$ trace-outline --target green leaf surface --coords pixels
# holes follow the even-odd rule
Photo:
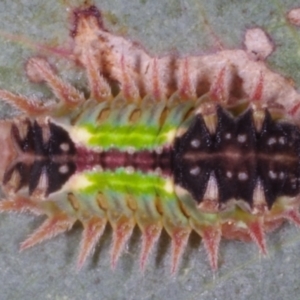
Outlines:
[[[285,299],[299,299],[300,290],[300,232],[296,227],[287,224],[267,237],[269,253],[267,257],[260,257],[256,245],[237,241],[222,240],[220,247],[219,262],[220,268],[215,274],[211,271],[205,251],[197,234],[192,235],[176,276],[170,276],[170,241],[166,233],[163,234],[150,259],[144,275],[139,271],[140,233],[136,230],[115,271],[110,271],[109,248],[112,236],[111,229],[107,229],[95,254],[80,272],[76,273],[76,258],[79,247],[81,227],[77,226],[68,233],[21,253],[17,250],[20,243],[42,222],[42,218],[26,215],[1,214],[0,219],[0,299],[146,299]],[[296,86],[300,86],[300,30],[287,22],[286,13],[300,3],[294,0],[250,0],[214,0],[210,1],[198,0],[128,0],[98,0],[94,2],[102,11],[105,25],[111,31],[129,38],[142,44],[149,53],[156,56],[172,53],[183,55],[210,53],[223,47],[225,49],[243,48],[243,37],[247,28],[260,27],[268,33],[276,46],[276,50],[267,61],[270,68],[294,81]],[[16,1],[2,0],[0,4],[0,88],[40,98],[51,98],[51,93],[46,87],[28,82],[23,66],[29,57],[36,55],[46,56],[55,65],[62,76],[80,88],[84,88],[86,84],[84,73],[72,63],[40,49],[36,45],[46,44],[55,47],[64,44],[68,37],[69,31],[68,14],[66,2],[75,7],[79,5],[81,1],[54,1],[22,0]],[[15,116],[16,112],[7,105],[0,103],[1,116]]]

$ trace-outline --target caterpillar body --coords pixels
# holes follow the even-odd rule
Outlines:
[[[153,67],[152,89],[142,94],[124,66],[126,57],[121,56],[120,65],[122,81],[119,93],[114,94],[97,66],[98,52],[90,45],[78,54],[80,62],[87,70],[91,93],[88,99],[73,87],[59,78],[44,58],[32,58],[28,61],[27,70],[29,77],[36,82],[45,81],[51,88],[60,102],[50,106],[43,106],[26,98],[0,89],[0,98],[24,111],[27,116],[1,122],[1,150],[0,175],[3,189],[7,197],[0,202],[0,211],[30,212],[47,216],[45,221],[20,247],[25,249],[70,229],[76,221],[81,222],[84,227],[78,261],[80,269],[95,247],[108,222],[114,231],[111,253],[111,263],[114,267],[135,226],[139,227],[142,233],[141,270],[145,267],[149,254],[164,228],[172,239],[172,272],[175,272],[192,230],[200,235],[206,248],[211,266],[215,270],[218,264],[218,248],[222,236],[256,242],[261,252],[266,253],[264,232],[276,229],[286,218],[300,224],[298,211],[300,186],[300,128],[291,116],[279,105],[268,105],[260,100],[262,93],[262,78],[258,83],[253,94],[225,101],[226,92],[223,67],[208,92],[196,95],[188,80],[170,95],[161,88],[155,60]],[[78,36],[85,36],[89,28],[100,28],[99,12],[94,6],[74,11],[75,23],[71,36],[78,39],[77,48],[85,44]]]

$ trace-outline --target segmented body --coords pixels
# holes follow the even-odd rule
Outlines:
[[[176,270],[180,258],[192,230],[196,231],[203,239],[213,269],[217,269],[218,249],[221,236],[246,240],[253,239],[262,252],[266,252],[264,232],[279,226],[285,219],[291,219],[298,223],[298,198],[300,187],[300,128],[276,108],[266,108],[254,101],[241,99],[232,104],[220,105],[223,92],[217,93],[215,87],[197,100],[187,100],[188,82],[183,92],[176,92],[167,99],[157,97],[156,74],[153,75],[153,95],[138,96],[136,86],[124,71],[122,86],[119,95],[112,95],[109,87],[99,71],[94,72],[94,53],[87,53],[92,49],[86,48],[81,62],[87,70],[91,88],[91,97],[87,101],[81,93],[59,79],[45,60],[36,57],[29,61],[28,72],[32,79],[46,81],[60,100],[59,104],[51,108],[41,107],[19,96],[0,90],[0,97],[23,110],[31,116],[12,121],[2,121],[1,141],[5,144],[0,174],[4,191],[12,199],[0,202],[0,211],[30,211],[34,213],[48,215],[45,223],[21,245],[22,250],[68,229],[78,220],[83,224],[84,229],[78,263],[78,268],[82,265],[97,243],[107,223],[113,227],[112,264],[114,266],[136,223],[141,230],[143,242],[140,267],[144,268],[148,256],[164,227],[172,239],[172,271]],[[99,14],[94,6],[87,9],[75,11],[77,28],[80,21],[94,23]],[[222,70],[217,81],[221,87],[224,75]],[[261,86],[258,85],[255,95],[261,94]]]

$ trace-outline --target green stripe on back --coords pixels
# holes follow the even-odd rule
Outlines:
[[[126,104],[118,105],[118,99],[109,103],[107,102],[98,104],[92,101],[84,113],[78,117],[75,125],[78,129],[82,129],[88,133],[87,138],[85,141],[87,147],[98,147],[107,150],[111,148],[117,148],[121,150],[126,150],[130,148],[137,150],[149,149],[153,150],[158,147],[168,145],[173,142],[175,135],[177,129],[183,121],[186,114],[193,106],[192,103],[187,101],[183,103],[167,105],[165,102],[157,103],[152,102],[148,103],[146,97],[140,106],[131,104],[131,105]],[[110,110],[107,117],[102,120],[98,117],[106,110]],[[141,113],[135,120],[131,120],[135,112]]]
[[[166,196],[166,197],[174,194],[174,189],[168,185],[168,178],[164,178],[160,176],[152,174],[139,172],[129,173],[123,168],[120,168],[114,171],[99,171],[89,172],[85,174],[86,179],[91,183],[86,187],[81,189],[80,192],[87,194],[95,194],[98,192],[103,192],[109,190],[125,194],[130,194],[134,196],[151,195]]]
[[[123,150],[129,147],[137,149],[152,149],[158,146],[160,146],[167,142],[161,138],[158,144],[157,142],[157,138],[159,127],[153,127],[138,124],[134,125],[126,125],[118,126],[110,124],[105,124],[97,126],[91,124],[87,124],[84,128],[92,135],[88,142],[89,146],[98,146],[106,150],[110,148],[115,147]]]

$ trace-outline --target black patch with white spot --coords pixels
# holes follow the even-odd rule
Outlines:
[[[221,203],[225,203],[231,199],[242,199],[246,201],[251,205],[253,197],[253,193],[257,177],[255,157],[251,156],[256,152],[256,133],[252,118],[252,113],[250,110],[239,117],[234,119],[229,113],[218,107],[217,112],[218,122],[215,137],[213,137],[214,145],[211,159],[212,171],[215,171],[219,192],[219,200]]]
[[[41,181],[43,181],[42,188],[45,196],[55,192],[62,188],[62,187],[76,171],[76,164],[73,159],[76,153],[76,148],[67,131],[63,128],[51,122],[41,125],[35,121],[25,120],[23,124],[12,125],[12,136],[18,149],[18,155],[13,165],[5,172],[3,180],[4,186],[10,182],[16,192],[24,187],[28,187],[29,195],[33,194],[37,188],[41,189]],[[19,131],[24,129],[17,126],[26,126],[27,131],[22,139]],[[43,129],[48,131],[44,133],[48,137],[43,137]]]
[[[284,122],[274,121],[267,109],[261,131],[257,132],[254,125],[252,110],[248,110],[240,116],[235,118],[222,108],[217,107],[217,124],[215,133],[210,135],[201,115],[196,115],[187,132],[175,141],[173,155],[173,171],[175,183],[181,186],[189,192],[198,203],[202,202],[210,175],[215,176],[218,190],[218,199],[220,203],[225,203],[232,199],[245,200],[251,207],[253,204],[253,195],[256,185],[261,182],[268,207],[270,208],[279,196],[296,196],[300,191],[300,132],[297,126]]]
[[[300,145],[300,135],[299,128],[286,122],[275,122],[267,111],[262,129],[259,135],[259,142],[257,151],[261,154],[258,160],[258,176],[261,178],[267,202],[270,207],[272,205],[278,196],[295,196],[299,193],[300,187],[299,183],[300,177],[300,167],[299,163]]]
[[[29,120],[26,120],[27,132],[26,136],[22,139],[18,128],[14,123],[12,126],[12,135],[15,141],[19,148],[22,152],[34,154],[37,156],[42,156],[65,155],[75,155],[76,151],[75,146],[69,135],[67,131],[61,127],[55,124],[50,122],[43,126],[48,126],[49,134],[50,132],[48,141],[44,141],[43,136],[42,127],[34,120],[32,124]],[[68,145],[67,151],[62,151],[64,150],[60,148],[62,144]]]
[[[65,163],[65,164],[53,162],[48,162],[48,163],[45,167],[47,174],[48,179],[48,183],[47,194],[50,194],[57,191],[62,188],[63,184],[67,182],[67,181],[76,171],[76,165],[73,161],[69,161]],[[65,168],[64,172],[61,171],[61,168]]]
[[[68,132],[61,127],[53,123],[49,123],[50,134],[50,138],[46,148],[48,152],[49,155],[75,155],[76,151],[75,146],[68,133]],[[66,144],[69,148],[65,151],[64,151],[61,146]]]
[[[190,192],[195,199],[199,202],[198,199],[202,199],[203,195],[204,195],[212,168],[211,161],[206,159],[206,157],[197,157],[199,153],[209,155],[213,150],[213,142],[208,130],[201,115],[197,115],[190,126],[189,130],[180,138],[175,141],[174,149],[173,170],[175,178],[175,183],[179,184]],[[189,158],[184,156],[189,155]]]

